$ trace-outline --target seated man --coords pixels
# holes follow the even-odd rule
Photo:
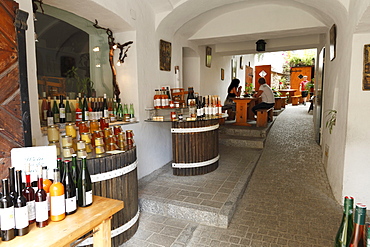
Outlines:
[[[252,108],[252,110],[256,116],[258,108],[259,109],[268,109],[274,106],[275,102],[275,100],[273,92],[271,88],[266,83],[266,82],[265,78],[261,78],[263,77],[259,78],[258,82],[260,85],[258,92],[253,96],[257,98],[261,96],[262,100],[262,102],[256,105]]]

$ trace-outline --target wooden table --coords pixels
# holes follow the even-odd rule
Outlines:
[[[288,103],[291,103],[291,96],[294,96],[297,90],[298,89],[279,89],[279,91],[282,95],[282,97],[286,97],[287,93],[289,93]]]
[[[94,246],[98,246],[111,247],[111,216],[120,210],[124,207],[123,201],[116,200],[98,196],[94,196],[92,205],[88,207],[84,208],[79,207],[76,213],[68,216],[63,220],[59,222],[49,222],[49,225],[43,228],[37,228],[34,222],[30,227],[30,232],[24,236],[17,236],[14,240],[0,242],[2,247],[6,247],[10,246],[14,247],[51,246],[68,246],[80,237],[92,230],[97,231],[93,236]]]
[[[254,115],[252,111],[252,108],[255,104],[256,98],[250,97],[246,98],[236,98],[232,100],[236,103],[236,123],[235,121],[234,125],[248,126],[253,126],[246,121],[251,120],[255,119],[254,118]]]

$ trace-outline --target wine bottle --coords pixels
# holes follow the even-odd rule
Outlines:
[[[124,104],[123,113],[124,117],[124,121],[128,122],[130,117],[129,116],[128,108],[127,104]]]
[[[64,187],[62,183],[61,184],[59,169],[55,167],[54,172],[54,179],[53,183],[50,187],[51,215],[50,214],[51,221],[60,221],[64,219],[65,217],[65,200]]]
[[[26,185],[22,192],[27,201],[28,214],[28,218],[29,224],[30,224],[34,223],[36,218],[35,205],[35,192],[31,185],[30,171],[30,167],[28,163],[25,168]]]
[[[9,194],[13,201],[14,201],[15,197],[16,199],[17,193],[15,187],[16,182],[15,179],[15,168],[13,167],[9,167],[8,170],[9,174],[8,175],[9,191]]]
[[[366,205],[361,203],[357,203],[356,206],[354,224],[354,229],[349,246],[350,247],[366,247],[365,229],[366,209]]]
[[[41,121],[43,125],[47,124],[47,115],[48,105],[46,97],[46,92],[43,92],[41,107]]]
[[[65,194],[65,211],[67,215],[74,214],[77,210],[76,189],[76,185],[72,178],[72,175],[70,169],[70,163],[72,163],[68,160],[65,160],[64,167],[64,176],[62,180],[63,186],[64,184]]]
[[[189,106],[191,101],[191,100],[195,99],[194,94],[194,92],[193,87],[188,87],[188,91],[187,102],[187,106]]]
[[[14,210],[15,222],[16,234],[17,236],[21,236],[26,235],[29,231],[29,219],[28,214],[27,199],[23,196],[22,191],[22,173],[21,169],[16,171],[17,191],[17,195],[14,201]]]
[[[63,172],[62,163],[62,159],[61,158],[57,158],[57,168],[58,168],[60,172],[60,176],[63,177]]]
[[[105,93],[103,96],[103,117],[109,117],[108,107],[106,95]]]
[[[354,198],[352,197],[346,196],[344,199],[344,210],[342,220],[335,239],[335,247],[345,247],[349,246],[349,242],[350,242],[353,230],[353,208]]]
[[[118,103],[117,116],[117,121],[122,121],[123,119],[124,113],[123,115],[123,110],[122,105],[120,101],[120,99],[118,99]]]
[[[66,122],[72,122],[72,112],[71,107],[69,102],[69,98],[67,95],[66,99],[65,110],[66,118]]]
[[[80,103],[81,101],[81,99],[77,98],[76,101],[75,117],[76,125],[78,125],[82,120],[82,104]]]
[[[8,179],[2,179],[2,189],[3,195],[1,199],[0,200],[0,213],[1,237],[3,241],[7,241],[12,240],[15,236],[15,230],[14,211],[14,207],[13,200],[10,196],[9,194],[9,190]]]
[[[59,109],[57,105],[56,96],[54,96],[53,109],[52,107],[53,116],[53,120],[55,124],[60,122],[60,116]]]
[[[86,96],[84,96],[84,99],[82,105],[82,121],[88,121],[89,119],[89,114],[87,102]]]
[[[79,176],[77,185],[78,187],[78,206],[82,207],[86,207],[91,205],[93,201],[92,192],[92,186],[91,179],[86,163],[86,156],[82,156],[81,159],[81,170]]]
[[[43,166],[42,169],[43,184],[43,188],[45,191],[47,195],[48,206],[48,210],[50,214],[50,195],[49,190],[50,192],[50,187],[52,183],[48,178],[48,171],[46,166]]]
[[[92,101],[93,99],[91,96],[90,99],[88,101],[88,106],[89,118],[90,122],[92,120],[94,120],[93,111]]]
[[[66,116],[65,105],[63,101],[63,95],[60,95],[59,110],[60,123],[65,123],[66,121]]]
[[[53,114],[51,106],[51,102],[50,97],[48,97],[47,108],[47,126],[49,126],[54,125],[54,121]]]
[[[37,181],[38,189],[35,195],[35,201],[36,221],[36,226],[40,228],[47,226],[49,222],[48,209],[47,195],[44,189],[43,188],[43,180],[41,166],[40,167],[38,173],[38,183]]]
[[[76,154],[72,154],[71,169],[72,180],[73,180],[76,186],[77,189],[77,182],[79,175],[79,171],[80,173],[77,161],[77,156]]]
[[[131,119],[135,117],[134,110],[134,108],[133,103],[130,103],[130,107],[129,111],[130,117]]]

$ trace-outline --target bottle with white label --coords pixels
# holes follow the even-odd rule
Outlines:
[[[16,232],[17,236],[21,236],[26,235],[29,231],[28,211],[27,202],[26,198],[23,196],[22,191],[22,173],[21,169],[16,171],[17,191],[17,195],[14,200],[14,204],[15,224]]]
[[[92,190],[92,186],[91,179],[86,163],[86,156],[82,156],[81,159],[81,168],[77,183],[78,189],[78,206],[82,207],[86,207],[91,205],[93,201]]]
[[[31,186],[30,169],[30,165],[28,163],[25,168],[26,175],[26,185],[22,192],[27,201],[28,212],[28,216],[29,224],[30,224],[34,223],[36,218],[35,207],[35,192],[33,188]]]
[[[40,228],[47,226],[49,222],[49,216],[48,211],[49,213],[48,206],[47,195],[44,189],[43,188],[43,180],[42,173],[41,169],[39,169],[38,174],[38,179],[37,186],[38,184],[38,189],[35,194],[35,202],[36,222],[36,226]]]
[[[64,219],[65,217],[65,200],[64,187],[62,183],[60,181],[60,175],[59,170],[60,169],[56,168],[52,171],[54,171],[54,179],[53,183],[50,187],[49,189],[50,197],[50,206],[51,210],[50,211],[50,215],[51,221],[60,221]]]
[[[76,190],[76,186],[74,181],[73,180],[72,174],[70,170],[70,166],[71,162],[69,160],[65,160],[64,163],[64,175],[62,181],[65,191],[65,210],[67,215],[74,214],[77,210]]]
[[[14,206],[12,198],[9,195],[9,190],[8,179],[2,179],[2,183],[3,195],[0,200],[0,217],[1,233],[1,237],[2,241],[8,241],[14,239],[15,235],[15,231],[14,210]]]

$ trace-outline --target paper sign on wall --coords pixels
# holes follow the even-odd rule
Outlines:
[[[39,146],[36,147],[13,148],[11,151],[11,161],[12,167],[15,167],[15,170],[20,170],[25,171],[25,165],[30,164],[31,181],[37,181],[37,176],[38,166],[48,166],[48,178],[52,178],[53,169],[57,167],[56,159],[57,155],[56,146]],[[25,181],[25,174],[23,171],[23,181]]]

